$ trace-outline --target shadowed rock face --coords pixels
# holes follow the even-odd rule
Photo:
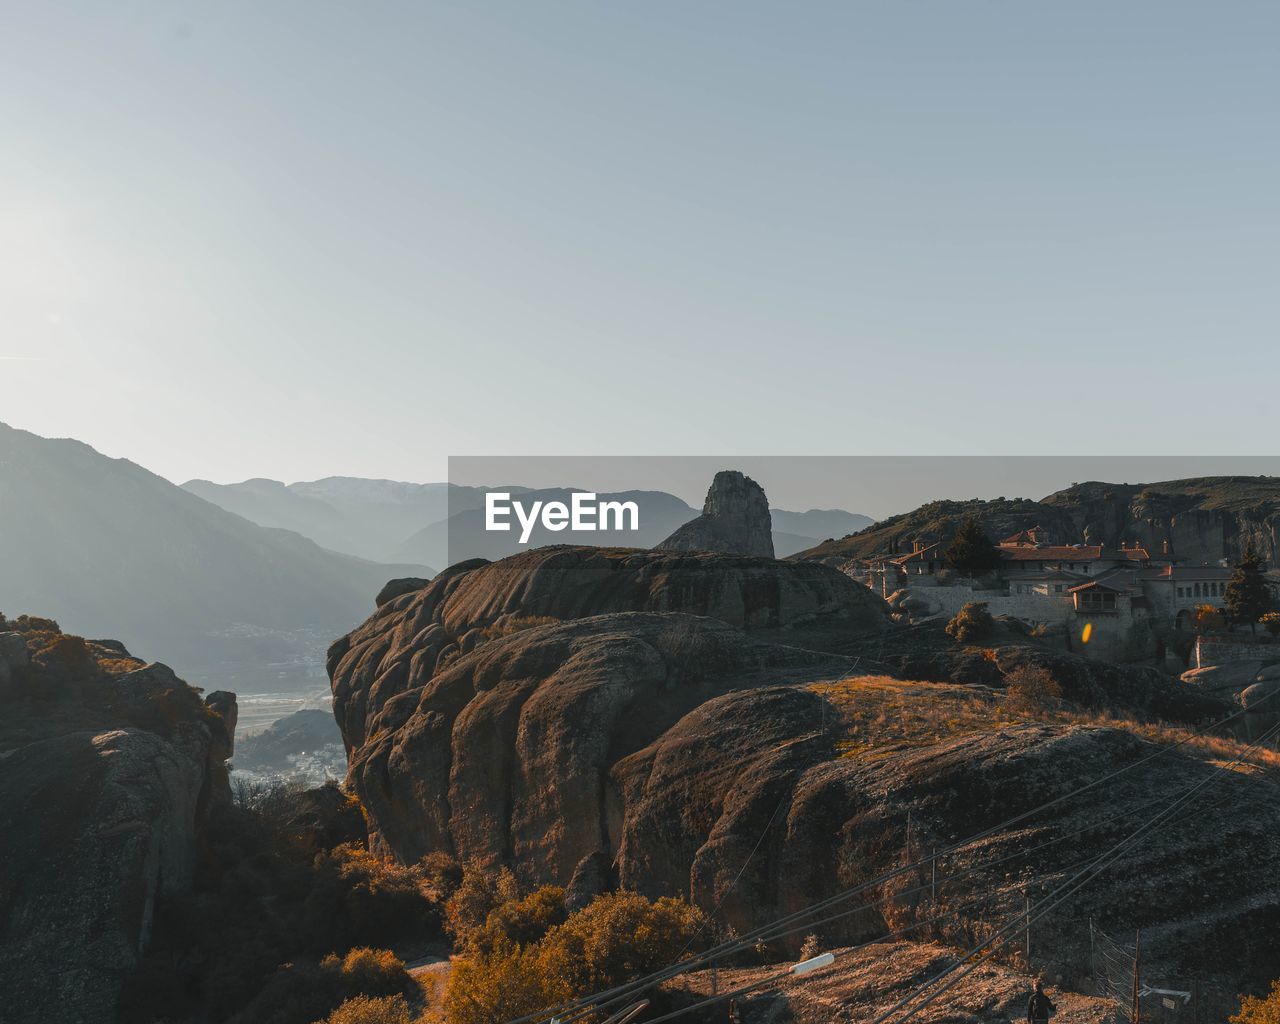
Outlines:
[[[437,575],[429,584],[386,601],[362,626],[330,647],[328,658],[335,714],[349,751],[363,742],[373,719],[393,696],[421,686],[461,655],[494,638],[529,626],[624,611],[673,612],[707,616],[778,642],[827,649],[845,637],[890,627],[884,601],[837,571],[816,563],[782,563],[769,559],[699,553],[677,553],[579,547],[540,548],[493,563],[477,560],[457,565]]]
[[[218,692],[206,702],[162,664],[143,665],[117,643],[64,636],[48,619],[1,623],[0,662],[0,820],[0,991],[5,992],[4,1020],[114,1022],[116,999],[124,974],[135,966],[148,941],[157,899],[190,885],[198,840],[210,803],[230,798],[224,761],[231,753],[236,708],[234,694]]]
[[[682,551],[706,551],[774,558],[771,517],[767,498],[762,487],[752,479],[737,471],[722,471],[717,473],[708,491],[701,516],[683,525],[664,541],[655,546],[655,550]]]
[[[493,865],[511,864],[529,879],[569,882],[579,863],[597,852],[624,863],[623,875],[651,876],[631,832],[638,822],[629,809],[630,774],[610,775],[617,762],[651,743],[720,694],[784,681],[829,678],[849,670],[850,660],[757,642],[714,619],[630,612],[529,629],[486,644],[437,673],[425,686],[396,695],[371,719],[371,737],[353,755],[350,775],[383,845],[409,861],[438,848]],[[815,727],[822,717],[815,698],[795,690],[763,690],[758,708],[739,708],[736,720],[768,743],[774,734],[759,725],[785,712],[773,731],[783,737],[796,715],[806,712]],[[686,864],[678,888],[688,884]]]

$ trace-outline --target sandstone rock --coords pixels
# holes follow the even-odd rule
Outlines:
[[[332,645],[327,656],[336,716],[349,750],[363,742],[370,721],[398,694],[421,687],[463,653],[463,647],[540,624],[624,611],[675,612],[708,616],[788,644],[833,650],[849,637],[892,628],[883,600],[837,571],[819,564],[706,553],[681,553],[583,547],[545,547],[494,562],[474,561],[441,572],[424,588],[385,602],[361,627]]]
[[[565,904],[570,913],[589,905],[596,896],[612,890],[617,885],[610,864],[605,852],[595,851],[582,859],[576,866],[567,886]]]
[[[1212,691],[1228,691],[1237,690],[1249,685],[1255,681],[1262,666],[1261,661],[1250,660],[1232,662],[1190,670],[1183,672],[1181,678],[1184,682],[1199,688]]]
[[[1241,691],[1237,698],[1242,707],[1249,711],[1256,713],[1280,714],[1280,677],[1254,683]]]
[[[1145,758],[1155,748],[1126,728],[1031,724],[935,737],[932,726],[919,741],[877,746],[864,755],[841,746],[843,716],[813,681],[849,673],[848,660],[771,645],[708,618],[632,612],[534,627],[483,645],[415,689],[393,697],[373,720],[376,733],[353,756],[351,777],[384,849],[409,862],[434,849],[514,870],[527,882],[596,888],[587,876],[608,864],[619,885],[652,896],[682,893],[741,932],[902,863],[902,842],[908,813],[918,850],[941,847]],[[1280,854],[1280,785],[1268,776],[1226,772],[1197,816],[1133,851],[1101,881],[1073,897],[1072,912],[1117,930],[1141,906],[1148,924],[1171,937],[1159,954],[1167,971],[1203,955],[1206,934],[1244,935],[1240,965],[1213,967],[1234,985],[1268,955],[1265,934],[1280,926],[1280,882],[1269,867]],[[995,864],[1033,848],[1035,874],[1054,879],[1130,831],[1121,818],[1143,821],[1149,802],[1171,800],[1215,768],[1192,753],[1174,751],[1124,786],[1102,787],[946,861],[945,873],[966,880],[947,896],[958,917],[939,936],[960,946],[972,930],[1020,912],[1026,880]],[[854,916],[823,927],[823,940],[833,945],[927,918],[936,912],[906,875],[866,896],[885,900],[874,918]],[[1057,934],[1046,968],[1087,971],[1087,930]],[[922,686],[917,713],[899,699],[900,714],[930,714],[935,691]],[[1145,894],[1176,890],[1179,899],[1149,900]]]
[[[429,584],[430,580],[414,577],[407,577],[388,581],[379,592],[375,599],[375,607],[380,607],[390,601],[405,594],[420,590]]]
[[[482,646],[417,687],[392,698],[369,720],[370,739],[353,751],[349,776],[382,844],[409,861],[437,849],[492,865],[509,863],[529,878],[568,884],[582,859],[601,851],[611,863],[619,840],[617,793],[606,783],[612,761],[648,744],[683,716],[716,694],[785,680],[827,678],[849,670],[848,659],[759,642],[713,619],[685,615],[627,613],[532,628]]]
[[[670,537],[655,546],[655,550],[686,551],[708,551],[773,558],[774,554],[771,520],[767,497],[758,483],[738,471],[722,471],[717,473],[706,496],[702,515],[677,529]]]
[[[27,645],[21,634],[14,632],[0,632],[0,695],[4,694],[16,671],[26,666],[29,661]]]
[[[120,644],[63,637],[52,622],[33,626],[31,645],[39,649],[22,688],[10,688],[0,708],[0,981],[5,1000],[0,1016],[15,1022],[71,1021],[106,1024],[116,1019],[116,997],[125,973],[134,967],[149,938],[157,900],[190,885],[199,837],[211,801],[230,799],[222,756],[230,750],[235,719],[234,694],[211,694],[209,705],[162,664],[116,675],[105,672],[102,663],[128,667],[130,656]],[[17,645],[6,640],[0,646],[9,658]]]

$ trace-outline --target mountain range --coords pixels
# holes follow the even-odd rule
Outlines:
[[[340,477],[291,484],[258,478],[227,486],[193,479],[180,487],[128,460],[107,457],[75,439],[48,439],[0,423],[0,611],[48,616],[77,633],[114,636],[174,666],[196,682],[252,692],[293,690],[320,682],[322,653],[330,641],[368,614],[375,596],[389,578],[429,577],[446,564],[471,557],[500,558],[521,549],[516,534],[485,533],[482,525],[485,488]],[[623,492],[608,498],[636,501],[641,506],[640,533],[597,534],[598,543],[649,547],[698,513],[671,493]],[[775,540],[781,556],[869,524],[868,518],[832,510],[798,513],[774,510]],[[503,485],[509,493],[565,501],[571,490]],[[538,528],[526,546],[561,542],[564,537]]]
[[[28,612],[53,618],[66,627],[93,636],[111,635],[181,669],[192,679],[225,685],[242,679],[247,689],[261,689],[307,668],[315,675],[325,645],[371,609],[374,596],[389,577],[428,574],[422,565],[387,565],[328,550],[297,532],[263,526],[210,503],[127,460],[106,457],[80,441],[48,439],[0,424],[0,610],[13,614]]]
[[[534,488],[505,484],[482,488],[440,482],[420,484],[348,477],[331,477],[320,480],[287,484],[277,480],[253,479],[227,485],[196,479],[181,485],[185,490],[263,526],[293,530],[330,549],[374,560],[420,563],[438,567],[477,556],[494,560],[531,547],[563,542],[564,536],[537,527],[526,545],[520,545],[516,534],[484,531],[484,494],[498,488],[527,501],[567,501],[574,488]],[[638,531],[598,533],[593,539],[596,544],[649,548],[700,513],[680,498],[663,491],[625,491],[599,494],[600,500],[635,501],[640,510]],[[827,538],[840,537],[872,525],[871,518],[839,509],[798,512],[772,508],[775,551],[780,558],[810,548]]]

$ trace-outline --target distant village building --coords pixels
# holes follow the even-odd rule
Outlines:
[[[1232,569],[1222,565],[1181,565],[1166,540],[1154,554],[1136,542],[1123,542],[1116,548],[1098,544],[1055,544],[1046,530],[1036,526],[1005,538],[996,545],[1001,561],[999,590],[980,590],[973,581],[955,580],[946,558],[947,545],[928,533],[912,538],[910,552],[880,557],[862,567],[866,584],[886,597],[905,590],[917,595],[916,605],[936,609],[932,614],[952,614],[966,600],[986,600],[992,612],[1047,622],[1066,622],[1074,618],[1080,629],[1070,629],[1072,635],[1081,635],[1083,624],[1089,622],[1097,653],[1111,655],[1121,646],[1134,644],[1134,637],[1149,635],[1148,620],[1158,619],[1179,628],[1187,627],[1198,605],[1221,606]],[[1272,577],[1280,590],[1280,573]]]

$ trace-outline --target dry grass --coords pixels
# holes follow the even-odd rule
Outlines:
[[[938,683],[904,681],[882,676],[864,676],[815,684],[811,688],[826,698],[839,709],[845,734],[838,744],[842,756],[872,756],[907,747],[929,746],[962,736],[987,733],[1019,724],[1020,719],[1008,715],[1002,707],[997,694],[987,689]]]
[[[837,745],[842,756],[877,760],[901,749],[931,746],[964,736],[981,735],[1028,724],[1119,728],[1157,744],[1178,744],[1212,762],[1226,764],[1242,758],[1241,770],[1280,769],[1280,752],[1262,747],[1246,752],[1248,744],[1231,736],[1200,734],[1181,726],[1159,721],[1144,721],[1114,713],[1062,708],[1037,708],[1006,700],[1001,692],[977,686],[900,680],[882,676],[864,676],[814,684],[809,688],[827,698],[839,711],[844,733]]]
[[[562,620],[552,616],[515,616],[509,615],[488,626],[482,628],[482,634],[489,640],[497,639],[542,626],[559,624]]]

